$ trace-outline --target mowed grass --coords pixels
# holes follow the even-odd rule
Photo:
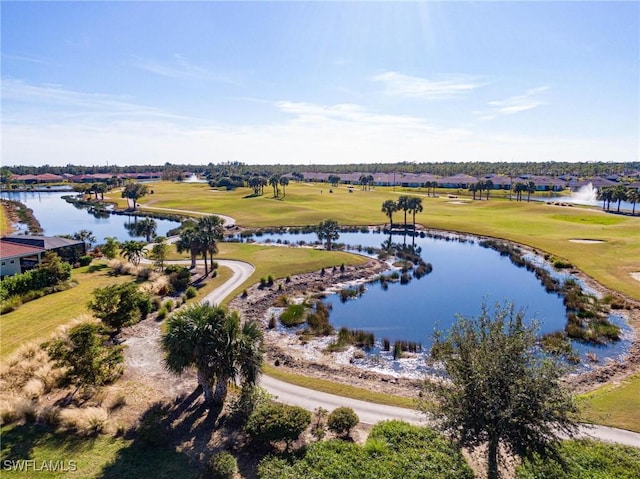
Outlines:
[[[200,478],[202,471],[198,470],[185,454],[166,448],[156,448],[140,445],[131,440],[104,436],[85,438],[62,432],[53,432],[40,425],[26,424],[2,428],[2,477],[28,479],[34,478],[43,479],[66,477],[113,479],[170,479],[178,477],[188,479]]]
[[[382,202],[406,194],[422,196],[424,211],[416,216],[416,221],[426,227],[508,239],[524,244],[566,260],[606,286],[640,300],[640,283],[631,277],[631,273],[640,270],[640,216],[633,217],[609,214],[593,208],[551,206],[541,202],[519,202],[493,197],[488,201],[472,201],[467,198],[450,199],[443,195],[438,198],[427,197],[420,189],[393,190],[387,187],[365,192],[356,187],[351,194],[345,186],[333,188],[333,194],[325,184],[292,183],[287,187],[285,199],[274,199],[271,189],[265,187],[265,195],[250,198],[251,190],[246,188],[229,191],[214,190],[205,184],[160,182],[149,185],[155,192],[140,199],[142,205],[225,214],[236,218],[239,225],[250,227],[310,225],[331,217],[344,225],[370,225],[387,223],[388,219],[381,211]],[[603,241],[589,244],[571,242],[570,239],[589,239]],[[394,222],[401,222],[404,215],[400,212],[394,215]]]
[[[72,280],[79,284],[68,290],[48,295],[33,301],[27,302],[14,311],[3,315],[0,319],[0,356],[5,357],[10,354],[21,345],[32,340],[44,340],[59,326],[84,315],[89,314],[87,304],[91,297],[91,292],[96,288],[104,287],[111,284],[128,282],[134,279],[130,276],[109,276],[110,269],[105,266],[96,270],[90,266],[73,270]]]
[[[608,384],[581,397],[581,420],[591,423],[605,425],[640,432],[640,374],[636,374],[618,383]]]

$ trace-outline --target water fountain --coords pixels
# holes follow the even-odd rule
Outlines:
[[[595,188],[591,182],[587,184],[582,186],[567,199],[568,202],[579,204],[588,205],[592,205],[594,206],[598,204],[597,195],[597,188]]]

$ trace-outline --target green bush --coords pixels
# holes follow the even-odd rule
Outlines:
[[[316,479],[401,479],[473,479],[473,473],[466,463],[459,449],[437,432],[427,428],[414,426],[400,421],[386,421],[374,426],[364,446],[339,440],[324,441],[311,444],[305,449],[304,453],[294,458],[287,458],[276,456],[267,457],[258,465],[258,478],[263,479],[297,479],[303,477],[312,477]]]
[[[186,298],[191,299],[197,296],[197,291],[195,287],[193,286],[189,286],[185,292]]]
[[[275,403],[271,403],[267,405],[259,407],[253,411],[249,417],[245,426],[245,430],[252,439],[259,442],[270,443],[283,441],[287,443],[287,450],[291,443],[296,440],[311,422],[311,413],[300,407]]]
[[[305,308],[303,304],[293,304],[288,306],[286,310],[280,315],[280,321],[284,326],[289,327],[296,326],[305,323]]]
[[[210,458],[208,466],[209,466],[210,477],[213,479],[231,479],[238,470],[237,462],[234,456],[230,453],[226,451],[222,451],[217,453],[216,453]]]
[[[87,266],[92,263],[93,258],[89,255],[84,255],[79,258],[79,262],[80,266]]]
[[[566,464],[566,468],[557,462],[550,460],[543,460],[539,458],[524,461],[522,465],[517,468],[515,476],[519,479],[571,479],[575,478],[586,479],[634,479],[640,477],[640,449],[624,446],[604,443],[591,440],[574,440],[563,442],[560,453]]]
[[[352,408],[340,407],[330,413],[327,419],[327,426],[329,430],[340,436],[348,436],[353,428],[358,424],[359,420],[358,416]]]

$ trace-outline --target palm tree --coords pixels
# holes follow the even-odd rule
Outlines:
[[[469,185],[469,191],[473,193],[473,200],[476,200],[476,198],[477,184],[473,184]]]
[[[279,182],[283,189],[283,198],[286,197],[286,191],[285,189],[288,184],[289,184],[289,180],[288,177],[281,177],[279,180]]]
[[[491,180],[487,180],[484,184],[484,187],[486,191],[486,198],[488,201],[489,197],[489,194],[491,189],[493,189],[494,185],[492,181]]]
[[[198,234],[201,245],[201,253],[203,254],[205,265],[205,275],[208,275],[207,258],[207,254],[209,254],[211,269],[213,272],[213,255],[218,252],[217,242],[223,239],[224,234],[223,225],[223,221],[219,216],[211,215],[202,218],[198,221],[197,226]]]
[[[72,234],[72,238],[79,241],[83,241],[90,249],[92,244],[96,242],[97,240],[93,233],[91,231],[84,229]]]
[[[191,264],[190,269],[194,269],[196,266],[197,255],[201,253],[202,247],[201,239],[196,228],[196,224],[192,221],[184,222],[181,231],[180,238],[176,243],[177,252],[180,253],[188,251],[191,256]]]
[[[107,259],[112,259],[116,257],[119,249],[120,245],[116,237],[105,237],[105,243],[102,247],[102,252]]]
[[[262,332],[255,322],[246,322],[242,324],[237,312],[229,313],[226,308],[219,306],[212,307],[207,303],[201,303],[178,311],[168,319],[166,332],[160,340],[165,354],[165,365],[172,373],[179,374],[191,367],[195,367],[197,371],[197,381],[203,392],[206,402],[221,406],[226,396],[228,383],[232,380],[240,379],[243,385],[252,385],[256,383],[262,366]],[[213,391],[214,380],[216,382],[215,393]]]
[[[274,175],[272,176],[271,176],[269,180],[269,185],[273,186],[274,194],[274,198],[277,198],[279,195],[279,190],[278,188],[279,180],[278,176]]]
[[[632,211],[632,215],[635,215],[635,211],[636,203],[640,202],[640,190],[632,187],[628,189],[627,194],[627,201],[629,201],[633,206]]]
[[[413,218],[413,228],[415,232],[415,227],[416,223],[415,219],[416,213],[422,212],[423,210],[422,199],[418,197],[410,197],[409,204],[409,210],[412,214]]]
[[[599,201],[603,201],[603,210],[607,209],[608,211],[608,204],[609,206],[611,199],[612,201],[612,195],[613,191],[611,187],[602,187],[604,188],[600,188],[597,192],[597,198]]]
[[[263,357],[262,344],[263,336],[262,331],[257,322],[249,321],[242,323],[237,312],[234,311],[226,315],[219,344],[216,350],[216,386],[213,399],[214,404],[223,404],[226,397],[229,382],[239,379],[243,387],[248,386],[254,386],[257,382],[261,370]]]
[[[626,200],[627,196],[627,189],[622,185],[617,185],[613,188],[612,195],[612,201],[617,201],[618,205],[617,208],[617,212],[620,212],[620,208],[621,204],[622,201]]]
[[[333,242],[339,238],[339,230],[338,221],[331,219],[326,219],[328,220],[321,221],[316,229],[316,233],[320,241],[326,241],[326,249],[330,250]]]
[[[390,230],[393,226],[393,224],[392,217],[394,212],[398,210],[398,205],[392,200],[385,200],[382,205],[382,209],[381,211],[387,215],[389,219],[390,223]]]
[[[532,192],[533,194],[536,190],[536,186],[534,182],[530,180],[526,186],[526,191],[528,195],[527,200],[527,202],[530,202],[530,197]]]
[[[145,247],[145,243],[137,241],[126,241],[121,244],[121,253],[128,261],[137,266],[144,255]]]
[[[150,242],[152,237],[156,235],[157,229],[157,223],[154,219],[150,218],[143,218],[142,220],[138,221],[135,229],[137,234],[142,235],[140,236],[145,236],[147,242]]]
[[[405,195],[399,197],[397,203],[398,211],[402,210],[404,213],[404,227],[406,231],[407,219],[407,211],[409,210],[410,206],[410,197]]]

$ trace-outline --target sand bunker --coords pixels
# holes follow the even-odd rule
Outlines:
[[[605,242],[601,240],[585,239],[571,239],[568,241],[576,243],[592,244],[603,243]]]
[[[463,205],[470,203],[467,201],[449,201],[446,203],[450,204],[454,204]]]
[[[640,272],[631,272],[630,274],[632,278],[636,280],[636,281],[640,281]]]

